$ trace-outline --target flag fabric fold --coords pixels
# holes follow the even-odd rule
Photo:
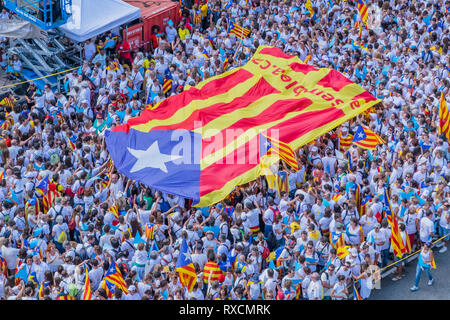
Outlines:
[[[439,124],[438,131],[439,135],[444,134],[447,139],[447,141],[450,141],[450,113],[445,100],[443,92],[441,92],[441,95],[439,109]]]
[[[390,203],[388,194],[386,188],[384,191],[384,196],[385,214],[388,221],[391,227],[391,242],[394,255],[401,258],[403,254],[407,252],[407,248],[405,246],[401,236],[397,218],[396,217],[392,210],[391,204]]]

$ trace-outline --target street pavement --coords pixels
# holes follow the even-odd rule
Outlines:
[[[422,272],[421,279],[419,283],[419,290],[415,292],[411,292],[410,289],[414,283],[415,275],[417,264],[417,258],[407,264],[406,269],[404,266],[404,272],[405,276],[400,280],[393,282],[392,278],[396,275],[392,274],[381,280],[381,290],[372,290],[369,300],[450,300],[450,278],[449,274],[450,268],[450,250],[444,253],[440,253],[438,252],[440,248],[433,248],[437,269],[430,271],[434,279],[434,284],[431,286],[427,286],[428,278],[424,272]]]

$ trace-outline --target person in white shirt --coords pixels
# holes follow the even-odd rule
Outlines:
[[[420,221],[420,228],[419,232],[420,240],[423,243],[431,242],[432,238],[435,234],[434,233],[434,224],[431,218],[432,218],[433,214],[431,210],[427,210],[429,211],[426,211],[426,216],[422,217]]]
[[[443,240],[444,245],[443,246],[439,251],[439,253],[443,253],[447,251],[447,249],[449,242],[450,224],[450,222],[449,203],[447,202],[442,207],[438,209],[438,213],[440,213],[439,228],[440,233],[440,237],[442,237],[446,236]]]
[[[322,300],[323,298],[323,288],[319,273],[315,272],[311,275],[311,281],[308,287],[308,299],[311,300]]]
[[[45,272],[50,269],[49,268],[47,264],[40,259],[39,255],[35,255],[33,258],[32,272],[35,272],[36,276],[36,279],[38,283],[42,283],[44,281],[45,277]]]
[[[331,292],[337,282],[337,277],[335,273],[335,268],[334,264],[330,264],[327,269],[323,272],[322,271],[321,278],[322,284],[324,291],[324,300],[331,300]]]
[[[269,268],[268,270],[267,268],[267,279],[264,284],[265,294],[266,296],[268,292],[271,292],[273,296],[276,296],[276,292],[277,284],[276,280],[274,278],[274,270]]]
[[[348,291],[347,286],[345,282],[346,277],[343,275],[338,275],[337,277],[338,281],[334,286],[330,294],[332,300],[342,300],[347,299],[348,295]]]
[[[375,246],[375,262],[376,264],[379,258],[380,258],[381,252],[382,249],[387,240],[386,237],[386,233],[380,230],[381,226],[381,224],[380,223],[376,223],[374,229],[368,233],[367,238],[367,242]]]

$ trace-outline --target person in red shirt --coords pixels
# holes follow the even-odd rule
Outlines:
[[[0,138],[0,141],[3,141],[9,149],[10,146],[11,148],[11,141],[8,131],[5,130],[4,129]]]
[[[117,46],[116,47],[116,51],[119,53],[120,57],[120,62],[121,64],[125,63],[129,65],[131,68],[131,48],[128,42],[127,41],[122,39],[122,37],[119,37]]]
[[[158,25],[154,25],[151,30],[150,38],[150,42],[152,51],[159,47],[159,39],[158,35],[160,32],[160,28]]]

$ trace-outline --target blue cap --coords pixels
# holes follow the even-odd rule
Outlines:
[[[41,228],[36,228],[33,232],[33,236],[36,237],[37,237],[42,233],[43,229],[43,227],[39,227]]]

